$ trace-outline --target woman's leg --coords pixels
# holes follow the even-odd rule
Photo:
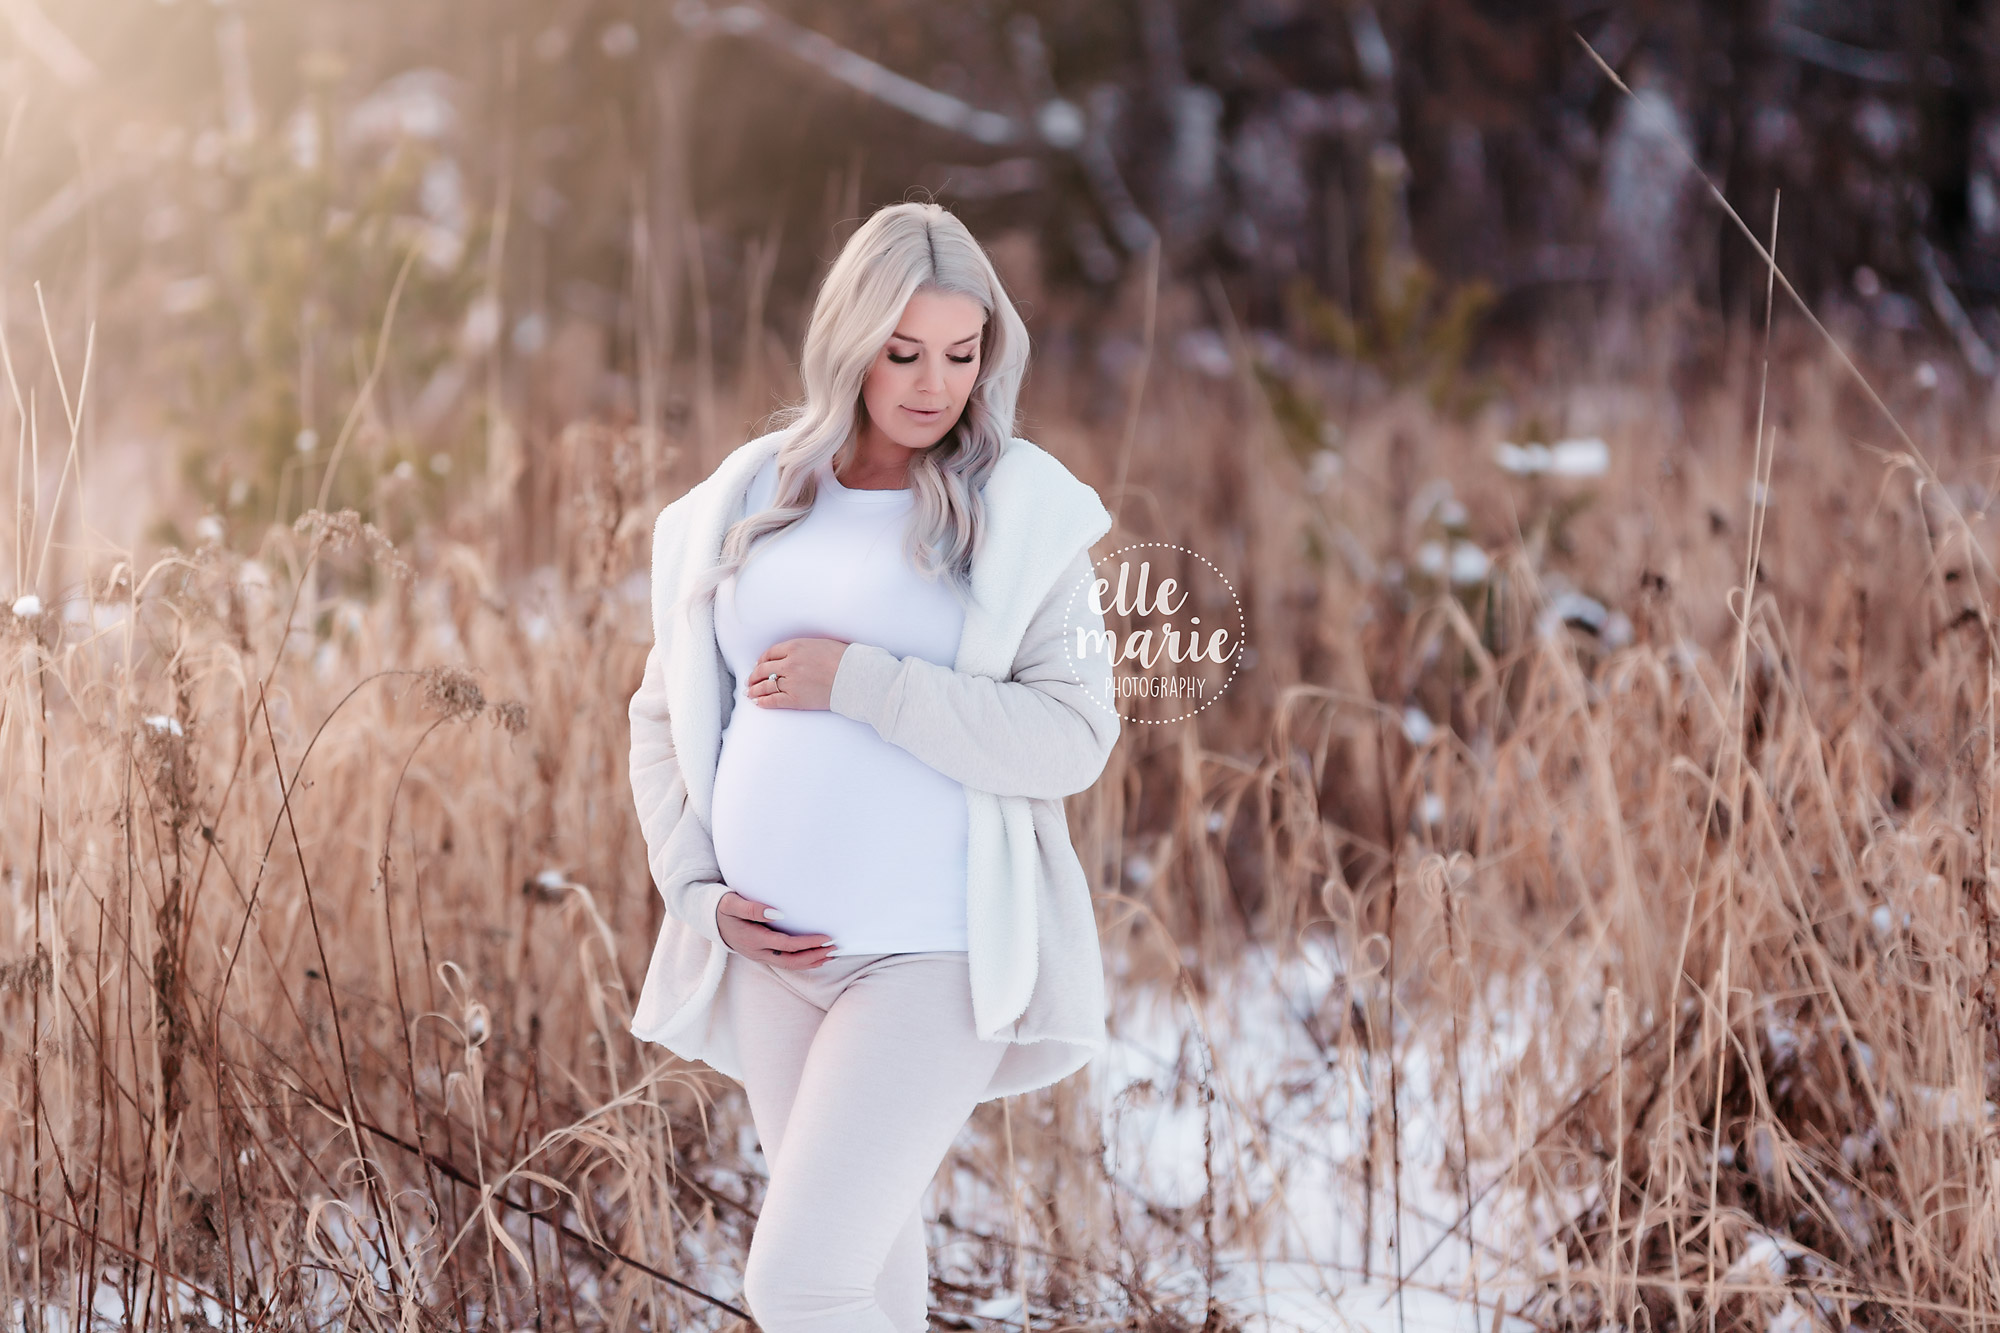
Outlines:
[[[949,1147],[977,1104],[1006,1048],[1004,1043],[980,1041],[974,1032],[966,955],[960,954],[891,954],[856,971],[826,1011],[805,1060],[746,1266],[745,1299],[764,1333],[903,1333],[878,1297],[877,1281]]]
[[[725,966],[724,985],[730,988],[729,1004],[749,1108],[768,1165],[778,1161],[807,1053],[826,1013],[814,1001],[790,987],[768,965],[735,956]],[[928,1261],[919,1200],[895,1238],[876,1284],[878,1299],[900,1333],[923,1333],[929,1290]],[[809,984],[801,988],[809,995],[820,988]]]
[[[722,986],[729,991],[728,1008],[753,1121],[768,1164],[776,1161],[807,1054],[824,1017],[824,1010],[785,984],[769,965],[736,955],[726,961]]]
[[[912,1208],[892,1243],[875,1286],[878,1303],[900,1333],[926,1333],[930,1290],[929,1266],[920,1197],[917,1205]]]

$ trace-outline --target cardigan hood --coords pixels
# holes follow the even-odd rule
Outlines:
[[[981,1038],[1014,1042],[986,1094],[989,1098],[1042,1086],[1079,1068],[1104,1045],[1106,1008],[1101,959],[1087,881],[1071,844],[1062,801],[985,792],[967,785],[967,908],[969,964],[975,1025]],[[733,683],[715,641],[712,599],[680,605],[693,577],[717,563],[726,529],[743,517],[749,484],[782,443],[782,432],[771,432],[734,449],[710,475],[663,509],[656,523],[652,583],[653,633],[664,649],[664,684],[671,736],[690,808],[705,829],[712,827],[712,793]],[[1043,449],[1018,436],[1009,440],[983,486],[987,526],[973,560],[964,625],[954,670],[1007,680],[1033,615],[1071,560],[1107,534],[1112,521],[1096,492]],[[712,1010],[729,951],[668,916],[633,1017],[633,1033],[737,1077],[733,1041]]]

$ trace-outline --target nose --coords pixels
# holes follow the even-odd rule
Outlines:
[[[921,390],[928,392],[942,393],[945,387],[943,373],[941,367],[935,359],[925,357],[920,360],[917,387]]]

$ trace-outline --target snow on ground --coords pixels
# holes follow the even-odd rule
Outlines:
[[[1213,1166],[1215,1299],[1247,1333],[1396,1330],[1405,1333],[1490,1333],[1496,1296],[1509,1298],[1498,1328],[1526,1333],[1532,1326],[1511,1316],[1530,1280],[1561,1267],[1561,1257],[1541,1239],[1555,1234],[1558,1218],[1502,1183],[1477,1203],[1470,1230],[1451,1231],[1466,1208],[1448,1018],[1400,1005],[1394,1041],[1401,1152],[1400,1211],[1393,1205],[1387,1052],[1366,1050],[1334,1029],[1345,999],[1346,970],[1330,950],[1309,939],[1282,963],[1265,947],[1245,949],[1233,974],[1208,977],[1208,996],[1195,1010],[1186,992],[1113,981],[1110,1044],[1082,1076],[1106,1141],[1106,1167],[1119,1183],[1127,1246],[1151,1257],[1142,1277],[1146,1290],[1198,1325],[1207,1296],[1202,1205]],[[1543,985],[1494,981],[1467,1007],[1458,1047],[1473,1138],[1471,1188],[1488,1186],[1538,1128],[1531,1097],[1525,1125],[1499,1124],[1491,1108],[1530,1043],[1556,1040],[1555,1006]],[[1012,1200],[960,1163],[933,1186],[927,1213],[947,1199],[957,1225],[991,1236],[1015,1235]],[[680,1233],[678,1276],[726,1300],[741,1296],[738,1245],[695,1229]],[[976,1268],[981,1251],[939,1224],[930,1233],[934,1264],[947,1280],[989,1287],[993,1276]],[[1019,1294],[1007,1291],[974,1305],[972,1327],[1019,1327]],[[115,1284],[99,1287],[96,1327],[115,1326],[121,1316]],[[747,1171],[764,1170],[747,1122],[741,1156]],[[1091,1304],[1108,1314],[1126,1300],[1115,1288],[1095,1292]],[[348,1238],[337,1208],[321,1220],[336,1243]],[[1380,1004],[1377,977],[1354,979],[1356,993]],[[1212,1127],[1212,1163],[1205,1163],[1204,1127]],[[1207,1107],[1199,1095],[1204,1074],[1215,1095]],[[1543,1051],[1538,1066],[1576,1054]],[[1031,1289],[1040,1275],[1033,1255],[1027,1258]],[[941,1314],[934,1327],[960,1326]],[[710,1326],[705,1311],[688,1326]]]
[[[1461,1157],[1447,1020],[1398,1011],[1396,1108],[1401,1140],[1400,1217],[1392,1200],[1386,1052],[1362,1052],[1330,1030],[1337,1006],[1327,1002],[1346,972],[1330,951],[1309,941],[1283,964],[1263,946],[1246,950],[1234,975],[1209,978],[1209,997],[1195,1013],[1183,992],[1114,987],[1111,1046],[1090,1067],[1113,1175],[1128,1189],[1167,1208],[1197,1204],[1204,1191],[1204,1110],[1197,1092],[1205,1061],[1212,1061],[1214,1171],[1219,1195],[1217,1228],[1250,1215],[1266,1219],[1257,1244],[1217,1244],[1218,1290],[1228,1310],[1252,1330],[1361,1329],[1490,1329],[1494,1283],[1552,1271],[1561,1258],[1533,1237],[1552,1234],[1556,1220],[1498,1187],[1473,1212],[1474,1268],[1463,1229],[1444,1239],[1466,1208],[1466,1191],[1446,1162]],[[1483,1188],[1514,1154],[1517,1135],[1493,1123],[1488,1100],[1534,1035],[1548,1039],[1550,1000],[1538,987],[1512,993],[1496,983],[1462,1020],[1460,1065],[1475,1143],[1498,1143],[1502,1160],[1486,1161],[1475,1146],[1471,1185]],[[1377,1111],[1373,1191],[1364,1184],[1371,1103]],[[1406,1259],[1400,1311],[1395,1295],[1397,1225]],[[1469,1294],[1476,1279],[1488,1295],[1476,1304]],[[1502,1328],[1527,1329],[1523,1321],[1503,1319]],[[1304,1019],[1317,1014],[1318,1041]]]

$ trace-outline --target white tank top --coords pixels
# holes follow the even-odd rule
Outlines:
[[[953,667],[963,629],[963,609],[943,581],[926,582],[903,550],[913,507],[912,491],[847,489],[822,464],[814,507],[791,527],[756,544],[748,563],[717,588],[714,622],[718,646],[735,683],[732,710],[724,731],[713,788],[713,843],[723,882],[742,895],[785,912],[777,930],[832,935],[835,955],[966,949],[967,807],[963,785],[881,737],[870,724],[829,711],[760,706],[746,694],[752,668],[771,644],[796,637],[831,637]],[[766,462],[748,489],[746,514],[768,508],[775,490],[776,459]]]

